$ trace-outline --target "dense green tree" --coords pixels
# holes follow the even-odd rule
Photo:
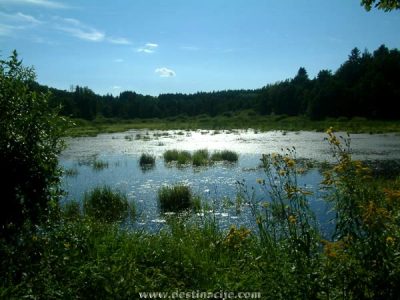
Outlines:
[[[374,0],[362,0],[361,3],[361,4],[368,12],[373,6],[375,7],[382,10],[389,11],[396,9],[400,9],[400,0],[382,0],[378,1]]]
[[[73,87],[70,92],[53,89],[49,89],[53,95],[51,100],[53,106],[62,106],[61,113],[68,116],[90,120],[100,116],[125,119],[140,118],[168,118],[184,116],[210,115],[208,116],[228,115],[242,110],[251,109],[261,114],[275,114],[298,115],[308,114],[312,118],[338,117],[342,116],[351,117],[355,116],[384,119],[395,119],[400,117],[400,110],[397,109],[400,90],[400,58],[398,49],[389,50],[386,46],[382,45],[372,54],[367,51],[362,52],[357,48],[352,49],[347,59],[334,73],[324,70],[320,72],[316,78],[310,79],[305,68],[301,67],[294,77],[254,90],[229,90],[214,92],[200,92],[193,94],[162,94],[157,97],[143,95],[129,91],[122,92],[119,96],[108,95],[104,96],[97,95],[86,87]],[[34,88],[39,92],[47,91],[45,87],[35,84]]]
[[[3,174],[1,182],[0,219],[0,235],[7,235],[27,221],[32,224],[36,224],[48,213],[49,203],[54,200],[55,190],[59,179],[58,164],[58,155],[62,147],[60,138],[62,134],[61,120],[54,109],[50,105],[48,93],[30,91],[35,78],[34,68],[24,67],[18,58],[15,50],[8,60],[0,60],[0,163]]]

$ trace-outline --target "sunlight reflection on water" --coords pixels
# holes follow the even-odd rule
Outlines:
[[[251,215],[250,208],[245,205],[239,214],[233,207],[224,207],[222,199],[225,197],[234,200],[237,192],[236,182],[244,179],[249,187],[257,187],[256,180],[265,176],[259,166],[261,154],[266,153],[279,152],[283,149],[294,146],[298,157],[322,161],[331,161],[330,151],[324,133],[310,132],[284,132],[274,131],[259,133],[252,130],[217,131],[157,131],[133,130],[124,133],[104,134],[93,137],[70,138],[66,140],[69,147],[61,154],[60,163],[66,169],[77,169],[78,175],[69,177],[64,176],[62,184],[67,194],[64,201],[74,199],[81,200],[85,191],[100,185],[108,185],[118,189],[127,194],[128,198],[136,203],[139,216],[135,224],[136,227],[147,227],[165,223],[165,218],[160,215],[156,199],[157,189],[163,185],[183,183],[191,187],[194,193],[201,196],[216,207],[216,216],[223,225],[236,224],[252,226],[254,219]],[[217,164],[213,166],[196,168],[190,167],[178,168],[165,165],[161,155],[168,149],[175,149],[192,151],[200,149],[207,149],[211,152],[226,149],[236,151],[239,155],[239,162],[235,164]],[[355,159],[400,159],[400,136],[393,134],[372,135],[364,134],[351,135]],[[300,178],[300,185],[306,185],[313,191],[312,206],[323,226],[330,227],[326,224],[329,219],[325,202],[321,200],[321,196],[318,187],[321,177],[317,170],[312,170]],[[138,160],[141,153],[149,153],[156,156],[156,168],[144,172],[139,168]],[[104,169],[94,170],[86,161],[94,158],[109,163]],[[265,199],[266,195],[257,190],[256,196],[259,201]]]

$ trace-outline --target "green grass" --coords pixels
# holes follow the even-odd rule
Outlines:
[[[79,173],[77,168],[68,168],[70,169],[65,169],[64,172],[65,176],[70,177],[76,177],[78,174]]]
[[[165,162],[168,163],[176,162],[179,165],[185,165],[190,163],[192,159],[192,155],[187,151],[179,151],[175,149],[171,150],[168,150],[164,152],[163,157]]]
[[[109,186],[104,186],[102,187],[97,187],[92,190],[84,195],[83,204],[83,208],[84,214],[90,217],[100,220],[104,222],[111,222],[121,221],[127,218],[129,215],[134,216],[135,212],[135,208],[133,204],[128,202],[126,196],[117,191],[112,190]]]
[[[139,163],[140,167],[145,168],[154,167],[155,163],[155,157],[153,155],[145,153],[142,153],[139,159]]]
[[[228,150],[224,150],[222,151],[217,151],[212,154],[210,159],[215,162],[217,161],[236,162],[238,161],[238,157],[239,157],[237,153],[233,151]]]
[[[192,158],[192,162],[193,166],[204,166],[208,165],[209,161],[209,153],[207,149],[200,149],[202,150],[197,150],[193,153]]]
[[[239,157],[237,153],[229,150],[217,151],[213,152],[211,156],[207,149],[203,149],[197,150],[192,154],[187,151],[180,151],[175,149],[173,150],[168,150],[164,152],[163,156],[166,163],[170,163],[175,162],[179,165],[186,165],[191,164],[196,167],[202,166],[206,166],[210,164],[210,162],[224,161],[227,162],[237,162]]]
[[[98,159],[94,160],[92,165],[92,169],[96,171],[100,171],[109,167],[109,166],[108,162],[100,160],[96,160]]]
[[[323,120],[311,120],[307,117],[301,116],[276,116],[252,114],[252,111],[243,111],[228,115],[224,115],[213,117],[203,115],[192,117],[157,119],[134,119],[130,120],[116,119],[107,119],[101,118],[93,121],[89,121],[78,119],[74,119],[75,126],[72,126],[67,130],[66,135],[71,136],[94,136],[100,133],[104,133],[123,132],[131,129],[184,130],[194,130],[198,129],[209,130],[220,130],[243,129],[252,128],[261,131],[279,130],[286,131],[298,131],[302,130],[315,131],[323,131],[332,126],[338,131],[346,131],[352,133],[377,133],[400,132],[400,121],[376,120],[369,120],[362,118],[327,118]]]
[[[163,187],[158,190],[158,200],[160,207],[161,211],[168,211],[177,212],[188,209],[192,208],[193,204],[192,200],[192,193],[189,187],[184,185],[176,185],[172,186],[167,186]]]

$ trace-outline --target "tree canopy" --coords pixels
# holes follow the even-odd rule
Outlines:
[[[374,0],[362,0],[361,3],[362,6],[368,11],[370,11],[373,6],[376,8],[386,11],[390,11],[396,9],[400,9],[400,0],[382,0],[378,1]]]
[[[31,90],[31,86],[35,79],[34,68],[24,67],[19,59],[15,50],[8,60],[0,60],[0,163],[3,173],[1,182],[0,219],[0,235],[9,233],[16,229],[27,221],[31,224],[37,224],[48,211],[50,201],[54,199],[55,189],[58,182],[58,155],[62,148],[61,137],[62,133],[61,120],[58,116],[56,110],[49,105],[50,94]]]

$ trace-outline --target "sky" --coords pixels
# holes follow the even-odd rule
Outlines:
[[[128,90],[156,96],[162,93],[190,93],[234,89],[253,89],[294,77],[300,67],[305,67],[310,77],[315,77],[321,69],[336,70],[347,58],[351,50],[356,47],[373,51],[383,44],[390,48],[400,48],[400,11],[386,12],[375,10],[367,12],[360,6],[360,0],[197,0],[117,0],[111,1],[89,0],[0,0],[0,55],[3,59],[9,56],[12,50],[16,49],[25,65],[35,67],[38,82],[56,88],[68,90],[75,85],[86,86],[97,93],[118,95],[122,91]]]

